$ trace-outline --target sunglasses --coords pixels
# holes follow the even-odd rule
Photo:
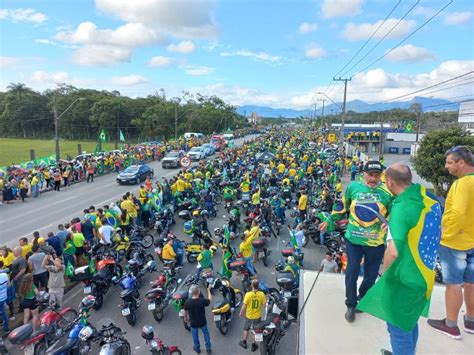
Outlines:
[[[461,146],[456,146],[454,147],[449,149],[446,153],[447,154],[455,153],[459,151],[460,151],[460,149],[464,147]]]

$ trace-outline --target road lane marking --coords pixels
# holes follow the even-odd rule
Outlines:
[[[26,237],[32,236],[32,235],[35,231],[39,231],[38,232],[45,229],[53,226],[52,222],[51,224],[49,224],[41,228],[37,229],[36,229],[33,231],[18,238],[19,239]]]
[[[78,193],[77,195],[75,195],[65,199],[63,199],[60,201],[58,201],[54,203],[52,203],[52,205],[56,205],[62,203],[73,199],[80,196],[79,195]],[[43,209],[42,207],[41,211]]]

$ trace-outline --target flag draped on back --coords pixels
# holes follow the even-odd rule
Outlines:
[[[428,316],[431,295],[434,284],[436,256],[441,234],[441,208],[439,202],[427,195],[426,188],[414,183],[395,199],[391,211],[389,226],[389,231],[397,250],[398,256],[393,263],[376,284],[371,288],[360,302],[357,308],[406,331],[412,331],[420,316]]]

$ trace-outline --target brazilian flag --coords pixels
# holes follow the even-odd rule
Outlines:
[[[441,235],[441,222],[442,214],[439,202],[427,194],[426,188],[418,184],[413,184],[394,200],[390,215],[389,230],[398,253],[398,257],[378,281],[367,293],[358,304],[357,308],[408,332],[413,330],[417,323],[420,316],[428,316],[431,296],[434,285],[436,257]]]
[[[105,143],[106,141],[106,134],[104,129],[102,129],[100,133],[99,138],[100,142]]]
[[[407,133],[411,133],[413,130],[414,126],[412,122],[407,122],[405,125],[405,130]]]

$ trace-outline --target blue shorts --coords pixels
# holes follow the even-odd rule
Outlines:
[[[439,250],[439,255],[442,269],[443,281],[447,284],[453,284],[474,283],[474,249],[463,251],[456,250],[440,245]]]

